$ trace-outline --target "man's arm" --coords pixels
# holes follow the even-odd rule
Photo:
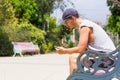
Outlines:
[[[76,47],[70,48],[66,48],[60,47],[56,48],[56,49],[59,54],[68,53],[68,54],[75,53],[80,53],[86,50],[88,44],[90,32],[90,28],[88,27],[83,27],[80,29],[80,33],[78,34],[80,34],[79,41],[78,45]]]

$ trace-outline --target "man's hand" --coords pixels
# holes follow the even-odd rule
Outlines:
[[[65,48],[63,47],[57,47],[55,48],[57,52],[57,53],[61,54],[65,54]]]

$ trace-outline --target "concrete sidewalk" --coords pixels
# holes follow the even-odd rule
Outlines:
[[[19,57],[0,57],[0,80],[66,80],[66,78],[67,78],[69,74],[69,70],[68,59],[69,55],[65,55],[53,54],[46,54],[44,55],[37,55],[33,56]]]

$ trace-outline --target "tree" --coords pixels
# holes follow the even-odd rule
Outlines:
[[[19,19],[21,20],[19,21],[26,21],[24,20],[30,21],[31,20],[31,16],[32,18],[34,14],[35,15],[34,18],[36,18],[38,14],[37,13],[37,5],[35,1],[36,0],[9,0],[9,1],[12,5],[15,10],[15,17]]]
[[[36,1],[38,5],[38,9],[41,16],[42,26],[42,28],[44,31],[47,25],[45,24],[47,23],[45,17],[46,13],[48,15],[50,15],[50,13],[54,12],[52,11],[58,8],[60,8],[63,12],[66,6],[67,8],[67,4],[64,3],[64,0],[36,0]],[[72,4],[69,0],[67,0],[68,2]]]
[[[9,2],[9,0],[0,0],[0,25],[7,24],[7,23],[9,20],[10,19],[14,17],[14,11],[13,7]]]
[[[10,40],[9,39],[8,35],[6,35],[8,34],[4,32],[1,28],[0,26],[0,56],[9,56],[13,55],[13,48]]]
[[[63,25],[57,25],[56,23],[56,19],[49,16],[50,15],[45,15],[45,18],[47,22],[46,30],[45,41],[42,45],[42,50],[44,48],[45,51],[50,51],[54,50],[54,46],[60,46],[61,44],[61,40],[62,38],[68,36],[66,37],[70,37],[70,35],[72,32],[72,31]]]
[[[110,30],[111,32],[120,34],[120,1],[118,0],[107,0],[107,3],[111,12],[111,14],[108,20],[108,23],[106,29]]]
[[[13,54],[13,50],[11,42],[9,39],[9,37],[5,31],[3,30],[3,26],[8,24],[8,23],[14,16],[14,11],[13,7],[9,2],[9,0],[0,0],[0,56],[8,56],[9,54],[9,56]]]
[[[40,19],[36,16],[38,15],[37,9],[37,5],[35,1],[36,0],[2,0],[1,3],[2,6],[0,6],[1,11],[0,12],[3,14],[0,14],[0,17],[4,17],[2,18],[0,18],[3,23],[4,23],[6,19],[9,19],[9,21],[6,25],[2,25],[2,26],[1,30],[6,33],[7,37],[8,37],[9,41],[32,41],[34,43],[38,44],[40,47],[44,39],[45,31],[41,30],[42,29],[35,27],[37,26],[33,24],[34,22],[38,22],[36,20]],[[7,41],[5,40],[4,40],[2,41]],[[32,21],[33,23],[31,23]]]
[[[36,0],[36,1],[38,5],[38,11],[41,16],[42,25],[42,29],[45,30],[46,23],[45,14],[49,14],[50,16],[50,13],[53,8],[54,2],[57,0]]]
[[[108,4],[120,6],[120,0],[108,0]]]
[[[63,0],[1,0],[0,3],[1,7],[0,5],[0,18],[1,22],[5,23],[7,19],[10,22],[6,24],[8,25],[3,25],[2,30],[2,31],[6,33],[7,36],[9,41],[31,41],[38,44],[40,48],[41,46],[41,44],[47,44],[50,48],[51,50],[51,45],[53,48],[53,44],[56,43],[56,44],[60,42],[61,35],[62,36],[60,32],[64,30],[61,26],[55,27],[57,26],[55,18],[50,17],[50,15],[55,6],[53,5],[59,5],[54,3],[57,1],[60,3]],[[44,29],[44,31],[42,30],[40,29]],[[58,33],[59,35],[59,36],[57,35]],[[48,48],[47,50],[49,51]],[[45,40],[44,38],[45,36]],[[4,39],[3,41],[5,41]]]

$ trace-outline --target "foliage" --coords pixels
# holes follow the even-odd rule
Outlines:
[[[72,33],[72,30],[71,30],[66,27],[62,25],[56,25],[52,26],[52,24],[50,24],[51,26],[50,25],[51,29],[50,27],[49,32],[48,31],[46,37],[47,41],[49,41],[53,42],[54,45],[59,46],[61,45],[61,39],[65,37],[68,37],[69,38]]]
[[[60,9],[63,11],[63,8],[64,10],[66,6],[67,8],[67,4],[65,4],[64,0],[36,0],[38,7],[39,16],[41,17],[41,22],[42,26],[41,24],[43,30],[47,30],[46,29],[47,24],[46,26],[47,22],[47,21],[45,16],[47,15],[51,16],[50,15],[53,11],[54,10],[59,8]],[[72,4],[73,6],[73,3],[69,1],[66,1]],[[61,4],[62,4],[62,5],[61,6]],[[49,6],[49,7],[48,8],[48,6]]]
[[[48,47],[47,49],[50,49],[46,52],[50,51],[53,51],[54,50],[54,46],[60,46],[61,44],[61,39],[64,37],[68,37],[69,38],[72,33],[72,30],[69,29],[63,25],[57,25],[56,23],[56,19],[54,18],[52,18],[48,15],[45,16],[47,23],[46,29],[45,32],[46,30],[45,42],[42,44],[45,46],[46,45],[47,47],[49,42],[50,43],[52,44],[50,48]],[[43,48],[46,48],[44,47],[43,47],[40,49],[47,50]]]
[[[10,40],[13,41],[32,41],[33,43],[37,43],[38,45],[42,44],[42,43],[44,39],[45,32],[44,31],[37,28],[33,25],[30,23],[26,21],[24,22],[18,23],[17,19],[16,21],[9,23],[9,26],[5,26],[4,28],[4,32],[5,30],[8,35]]]
[[[70,36],[72,33],[72,29],[70,29],[63,25],[60,25],[61,29],[60,34],[60,38],[66,37],[70,37]]]
[[[14,17],[14,9],[13,9],[13,6],[11,5],[8,0],[0,0],[0,25],[2,25],[5,24],[5,22],[7,22],[10,19]],[[7,23],[6,24],[7,24]]]
[[[3,31],[1,27],[0,28],[0,56],[9,56],[13,54],[12,48],[13,49],[11,42],[9,39],[7,34]]]
[[[20,19],[21,20],[28,20],[28,22],[31,18],[31,16],[36,15],[36,16],[33,17],[37,17],[36,10],[37,10],[37,5],[35,1],[36,0],[10,0],[10,2],[13,6],[15,10],[15,17]]]
[[[56,25],[56,19],[49,16],[50,15],[45,15],[45,16],[47,23],[46,29],[45,32],[46,30],[45,40],[43,44],[41,45],[44,46],[40,48],[42,49],[46,52],[53,51],[54,49],[55,44],[56,45],[60,45],[61,40],[59,36],[60,36],[59,33],[61,32],[61,28],[60,27]],[[49,47],[48,43],[51,44],[51,47]],[[46,46],[49,48],[44,47]]]
[[[112,14],[109,18],[108,23],[106,29],[111,31],[111,32],[120,34],[120,16],[112,16]]]
[[[41,49],[42,51],[46,53],[51,52],[51,51],[53,48],[53,44],[50,42],[47,43],[45,44],[46,43],[42,44]]]
[[[44,48],[42,49],[46,51],[44,52],[48,52],[54,50],[54,45],[61,45],[61,38],[63,38],[65,36],[69,37],[71,33],[67,28],[62,25],[57,25],[56,23],[56,19],[51,17],[50,18],[50,14],[54,8],[53,9],[55,2],[59,1],[58,2],[58,3],[62,1],[62,0],[27,0],[0,0],[0,25],[2,25],[2,30],[0,30],[6,34],[1,34],[2,38],[3,36],[5,37],[3,41],[11,43],[11,42],[8,41],[32,41],[34,43],[39,45],[39,47]],[[5,50],[7,47],[6,44],[3,45],[6,46]],[[9,49],[13,50],[9,47],[8,51]],[[4,50],[3,47],[2,49]],[[10,50],[9,52],[11,53]]]
[[[75,46],[75,44],[71,41],[70,40],[67,44],[67,47],[70,48]]]
[[[56,19],[54,18],[49,17],[49,15],[46,15],[45,17],[47,21],[47,24],[45,32],[46,30],[46,34],[45,39],[46,43],[50,42],[54,44],[58,44],[57,40],[58,42],[59,40],[58,33],[60,32],[60,28],[58,27],[57,27],[56,23]]]
[[[110,10],[112,14],[109,18],[108,23],[106,29],[111,31],[111,32],[120,34],[120,8],[119,4],[118,4],[111,0],[107,0],[108,5]],[[120,1],[118,1],[119,2],[120,4]]]
[[[61,0],[36,0],[38,7],[38,11],[40,15],[42,24],[42,29],[45,30],[46,28],[46,21],[45,17],[46,13],[48,15],[50,15],[51,11],[52,12],[54,5],[55,2],[58,1],[63,1]]]
[[[17,21],[21,22],[26,21],[26,20],[32,24],[39,28],[41,28],[42,24],[41,26],[41,19],[40,14],[38,10],[38,6],[37,5],[36,0],[9,0],[9,1],[13,6],[15,10],[15,14],[14,12],[15,16],[15,18],[20,19]]]

